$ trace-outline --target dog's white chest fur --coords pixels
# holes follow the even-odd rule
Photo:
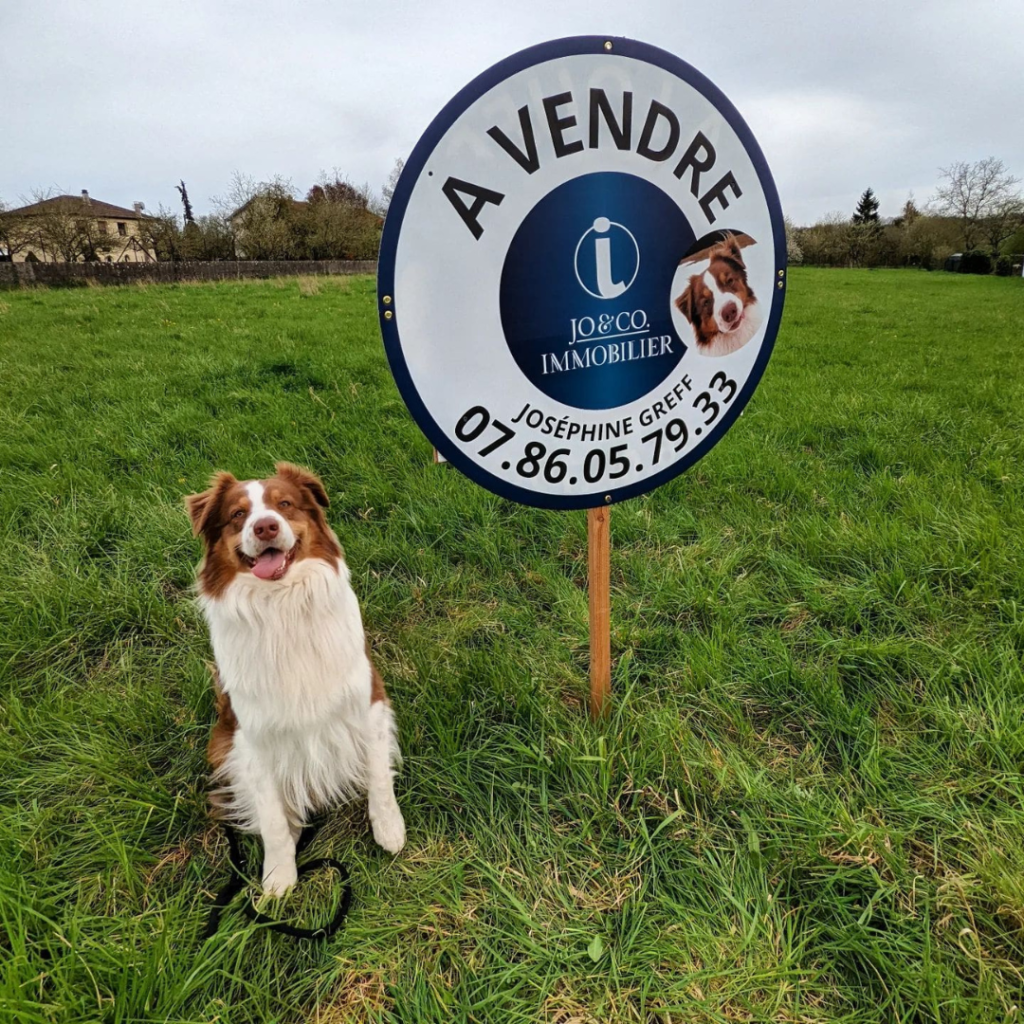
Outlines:
[[[252,576],[238,575],[220,598],[200,600],[210,628],[212,643],[223,686],[228,693],[243,729],[270,730],[308,729],[350,704],[369,705],[372,674],[366,654],[358,600],[350,587],[348,569],[342,562],[337,572],[324,561],[308,560],[295,565],[285,580],[270,586]]]
[[[366,790],[365,763],[374,725],[371,714],[371,668],[366,654],[358,601],[350,586],[347,567],[342,562],[337,570],[318,559],[296,563],[285,580],[270,585],[252,576],[238,575],[219,599],[202,599],[223,689],[227,692],[240,727],[222,775],[226,779],[246,778],[267,765],[293,816],[304,819],[311,810]],[[232,815],[246,825],[258,818],[242,787],[232,786]]]

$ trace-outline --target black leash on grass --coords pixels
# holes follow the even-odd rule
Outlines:
[[[298,877],[322,867],[328,867],[338,872],[344,887],[340,906],[330,922],[319,928],[299,928],[262,914],[248,900],[242,905],[243,912],[252,920],[273,930],[300,940],[324,940],[335,934],[343,924],[349,911],[352,900],[351,882],[347,868],[334,858],[322,857],[307,861],[298,867]],[[224,823],[223,827],[228,840],[231,874],[227,883],[215,899],[202,938],[204,942],[217,932],[223,911],[246,885],[248,872],[238,833],[231,825]],[[311,824],[304,828],[296,845],[296,854],[301,853],[315,838],[319,825]]]

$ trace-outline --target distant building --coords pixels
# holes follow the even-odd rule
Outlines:
[[[62,195],[8,211],[5,217],[16,225],[16,233],[23,243],[8,255],[15,262],[39,261],[44,262],[155,262],[157,258],[144,233],[144,203],[136,202],[131,209],[93,199],[85,189],[80,196]]]

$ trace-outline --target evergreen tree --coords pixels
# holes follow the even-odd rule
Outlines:
[[[878,224],[879,220],[878,210],[880,204],[872,189],[868,187],[861,197],[852,218],[852,222],[859,225],[870,224]]]
[[[186,225],[195,223],[192,209],[186,189],[185,183],[182,179],[179,185],[174,187],[179,191],[184,209],[184,221]]]

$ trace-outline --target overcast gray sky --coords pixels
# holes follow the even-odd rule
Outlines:
[[[126,206],[141,199],[151,211],[162,205],[180,210],[174,184],[184,178],[197,214],[212,210],[212,197],[226,194],[235,169],[259,180],[282,174],[304,193],[322,171],[338,168],[353,180],[380,189],[396,157],[407,155],[432,118],[460,87],[499,59],[536,42],[576,34],[624,35],[667,48],[709,76],[734,102],[758,138],[779,186],[785,212],[799,225],[836,210],[848,215],[865,187],[874,187],[884,216],[896,215],[911,190],[920,203],[932,194],[942,165],[994,155],[1024,178],[1024,2],[1020,0],[731,0],[727,4],[684,0],[521,0],[431,3],[402,0],[243,0],[177,0],[159,5],[138,0],[0,0],[0,197],[13,204],[37,189],[88,190],[96,198]]]

